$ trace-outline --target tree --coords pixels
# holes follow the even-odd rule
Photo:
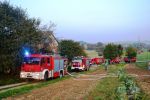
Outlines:
[[[109,44],[105,46],[103,54],[106,59],[112,59],[117,57],[117,49],[116,45],[112,44]]]
[[[118,44],[120,45],[117,45],[117,52],[119,57],[121,57],[121,56],[123,53],[123,49],[122,45]]]
[[[123,53],[123,48],[120,44],[118,45],[113,44],[109,44],[105,46],[103,54],[106,59],[112,59],[118,57],[120,57]]]
[[[128,46],[130,47],[127,47],[126,51],[126,55],[128,58],[132,58],[137,56],[137,52],[136,48],[131,47],[133,46]]]
[[[86,54],[82,47],[80,46],[78,42],[74,42],[73,40],[64,40],[60,41],[58,48],[59,48],[60,55],[63,56],[67,57],[70,62],[72,59],[73,58],[76,56],[86,56]]]
[[[0,49],[1,47],[0,54],[0,62],[1,60],[0,67],[0,72],[4,72],[5,69],[14,69],[15,71],[16,66],[20,66],[23,56],[23,52],[27,47],[32,52],[36,52],[38,48],[37,47],[37,43],[38,45],[41,41],[41,35],[42,35],[39,31],[40,20],[38,19],[33,18],[29,18],[25,11],[22,9],[18,7],[14,7],[7,2],[0,2]]]

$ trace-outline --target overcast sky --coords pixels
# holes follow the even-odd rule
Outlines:
[[[59,37],[67,39],[71,39],[79,41],[80,40],[94,43],[99,41],[104,42],[125,41],[137,41],[138,39],[143,40],[150,40],[150,0],[9,0],[11,4],[22,7],[24,10],[25,8],[27,12],[30,17],[40,18],[42,22],[42,24],[46,24],[50,21],[54,22],[57,25],[55,33],[56,33],[57,37]]]

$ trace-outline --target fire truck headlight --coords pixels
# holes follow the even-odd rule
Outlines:
[[[21,73],[21,75],[24,75],[24,73]]]
[[[26,74],[22,73],[21,72],[20,77],[25,77],[25,75]]]

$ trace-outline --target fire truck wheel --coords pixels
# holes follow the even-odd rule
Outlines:
[[[47,81],[48,79],[48,73],[47,71],[44,75],[44,80]]]

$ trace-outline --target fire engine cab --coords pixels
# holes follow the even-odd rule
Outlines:
[[[91,59],[83,57],[75,57],[72,61],[72,65],[71,70],[75,71],[74,70],[82,71],[87,70],[85,71],[89,70],[90,66],[90,63]]]
[[[21,78],[25,79],[29,78],[41,80],[47,80],[49,78],[62,77],[64,74],[64,68],[66,59],[59,56],[60,55],[54,56],[50,55],[36,54],[32,54],[24,57],[24,61],[21,67],[20,79]]]

